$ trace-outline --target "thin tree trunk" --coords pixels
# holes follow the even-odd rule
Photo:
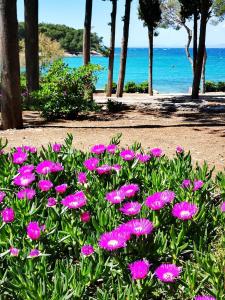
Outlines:
[[[38,0],[24,0],[25,14],[25,51],[26,71],[27,87],[28,91],[28,95],[33,91],[37,90],[39,87],[39,49],[38,26]]]
[[[121,97],[123,96],[123,92],[125,76],[126,64],[127,56],[127,52],[129,33],[130,16],[131,2],[133,0],[126,0],[125,7],[124,23],[123,32],[122,45],[121,50],[120,65],[120,69],[117,87],[116,97]]]
[[[83,59],[84,65],[86,65],[90,63],[90,57],[91,39],[91,29],[92,11],[92,0],[86,0],[85,17],[84,25],[83,40]]]
[[[110,44],[109,55],[108,74],[107,94],[107,95],[109,98],[112,94],[113,79],[114,61],[115,43],[115,39],[116,23],[117,5],[117,0],[113,0],[112,3],[111,22],[111,31]]]
[[[190,46],[192,39],[192,30],[184,23],[183,22],[183,26],[187,32],[188,38],[187,44],[185,45],[185,49],[186,55],[191,65],[192,66],[193,66],[193,62],[190,52]]]
[[[197,58],[197,62],[194,77],[192,91],[192,99],[198,99],[199,97],[199,93],[201,78],[203,62],[205,50],[206,32],[207,22],[209,10],[209,4],[207,0],[203,1],[202,0],[201,11],[201,16],[200,31],[199,42]]]
[[[198,14],[196,13],[194,14],[194,18],[193,35],[193,75],[194,73],[197,61],[198,42]]]
[[[203,61],[202,76],[202,93],[205,94],[206,90],[206,84],[205,86],[206,79],[205,72],[206,74],[206,69],[207,55],[207,51],[205,47],[205,52]]]
[[[153,50],[153,37],[154,39],[153,32],[153,28],[148,28],[149,47],[149,79],[148,88],[148,92],[150,96],[153,96]]]
[[[16,0],[0,0],[0,41],[2,68],[1,76],[2,78],[2,87],[1,110],[2,129],[18,128],[22,128],[23,123],[22,120],[22,108],[21,104],[20,83],[20,73],[19,56],[18,33],[17,10],[16,4]]]

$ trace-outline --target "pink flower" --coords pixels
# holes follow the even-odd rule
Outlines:
[[[165,190],[165,191],[160,192],[160,200],[161,200],[166,204],[170,203],[174,200],[175,196],[175,193],[174,192],[169,190]]]
[[[109,251],[117,250],[117,249],[126,247],[126,241],[125,237],[121,236],[119,232],[115,231],[111,232],[108,232],[101,235],[99,240],[99,244],[100,248],[102,248]]]
[[[106,151],[111,154],[114,154],[115,153],[117,149],[117,145],[113,144],[111,144],[106,147]]]
[[[101,165],[103,166],[96,167],[96,170],[99,175],[107,174],[111,172],[112,168],[111,166],[107,165]]]
[[[61,194],[66,192],[67,188],[67,184],[63,184],[56,186],[55,189],[57,193]]]
[[[180,203],[175,204],[172,210],[172,215],[177,218],[183,220],[187,220],[192,219],[194,215],[198,212],[198,207],[194,204],[185,201]]]
[[[27,227],[27,234],[30,239],[34,240],[38,240],[40,237],[41,233],[41,229],[38,222],[30,222]]]
[[[4,208],[6,209],[2,210],[1,214],[3,222],[8,223],[10,223],[14,221],[15,215],[14,210],[11,208]]]
[[[40,252],[38,249],[32,249],[29,254],[28,257],[29,258],[31,258],[40,256],[41,253]]]
[[[51,170],[52,174],[53,173],[59,172],[64,170],[64,168],[61,163],[55,162],[57,163],[53,163]]]
[[[194,298],[196,300],[216,300],[216,298],[212,296],[206,295],[199,295]]]
[[[116,164],[112,166],[112,169],[116,171],[117,172],[119,172],[121,170],[122,166],[118,164]]]
[[[87,212],[83,212],[80,217],[81,221],[84,223],[86,223],[90,221],[91,216],[89,211],[85,211]]]
[[[62,145],[57,143],[56,143],[52,145],[52,150],[56,153],[60,152],[61,150]]]
[[[6,193],[1,191],[0,192],[0,203],[3,201],[6,195]]]
[[[32,153],[36,153],[37,151],[36,147],[30,146],[25,146],[27,145],[23,146],[23,149],[28,152]]]
[[[34,180],[35,182],[35,175],[32,173],[25,173],[27,174],[19,175],[18,176],[14,178],[13,183],[18,186],[29,186]]]
[[[97,158],[91,157],[93,158],[90,158],[84,161],[84,165],[86,168],[87,169],[90,171],[91,171],[95,170],[99,162],[99,159]]]
[[[139,186],[136,184],[129,184],[121,186],[120,191],[125,194],[126,197],[129,198],[134,197],[139,190]]]
[[[181,187],[184,188],[189,188],[191,184],[191,180],[187,179],[183,180]]]
[[[40,190],[45,192],[50,190],[53,186],[53,183],[49,180],[40,180],[38,183],[38,187]]]
[[[88,256],[93,254],[94,253],[94,249],[92,245],[84,245],[81,249],[81,254],[85,256]]]
[[[133,160],[135,157],[135,153],[134,151],[130,149],[125,149],[127,150],[124,150],[120,152],[120,156],[123,160],[128,161]]]
[[[177,146],[176,149],[176,153],[179,154],[183,153],[184,151],[183,147],[179,146]]]
[[[181,267],[177,267],[175,264],[162,264],[155,270],[155,274],[160,281],[165,282],[174,282],[177,277],[179,277],[181,271]]]
[[[69,195],[64,198],[61,202],[64,206],[69,207],[67,208],[76,209],[85,206],[87,202],[85,194],[81,191],[80,191],[73,194]]]
[[[152,210],[159,210],[165,206],[165,202],[162,200],[160,196],[161,196],[161,192],[157,192],[152,195],[147,197],[145,203],[145,205],[151,209]]]
[[[96,144],[98,145],[94,145],[91,149],[91,153],[99,155],[105,152],[106,148],[106,146],[102,144]]]
[[[57,200],[53,197],[49,197],[51,198],[48,198],[47,207],[52,207],[56,205],[57,204]]]
[[[112,191],[106,194],[106,200],[112,203],[113,204],[117,204],[122,202],[125,198],[125,194],[121,191],[115,190],[116,191]]]
[[[119,210],[124,214],[129,216],[131,215],[135,215],[139,213],[141,209],[141,204],[138,202],[127,202],[129,203],[125,203]]]
[[[162,155],[162,149],[158,148],[154,148],[150,150],[151,155],[154,157],[161,157]]]
[[[59,163],[57,163],[47,160],[46,160],[42,162],[37,165],[36,170],[37,173],[40,174],[46,175],[50,173],[58,172],[63,170],[63,166]]]
[[[83,184],[87,183],[87,177],[85,172],[80,172],[79,174],[78,172],[77,179],[79,184]]]
[[[12,247],[11,246],[10,251],[11,256],[18,256],[19,254],[19,249]]]
[[[225,212],[225,202],[223,202],[220,207],[221,211],[221,212]]]
[[[26,166],[22,166],[18,171],[18,173],[22,174],[21,175],[32,173],[33,169],[34,171],[34,166],[32,165],[24,165]]]
[[[13,163],[16,164],[23,164],[27,159],[27,154],[25,152],[19,151],[17,152],[16,152],[12,154],[13,158]]]
[[[27,189],[20,190],[17,194],[17,198],[20,199],[26,199],[31,200],[35,197],[36,193],[36,191],[35,190],[30,188],[25,188]]]
[[[136,157],[140,162],[145,163],[149,161],[150,159],[150,155],[144,154],[136,154]]]
[[[132,279],[135,280],[144,279],[147,275],[149,271],[150,265],[148,261],[144,259],[145,260],[139,260],[134,262],[130,264],[129,263],[129,268],[131,272]]]
[[[135,235],[138,236],[150,234],[153,231],[154,227],[152,223],[148,219],[144,219],[145,218],[141,219],[134,219],[128,222],[123,224],[123,226],[128,227],[130,231],[130,233]],[[123,228],[121,225],[120,228]]]
[[[201,189],[203,185],[204,184],[202,180],[194,180],[194,186],[193,190],[195,191]]]

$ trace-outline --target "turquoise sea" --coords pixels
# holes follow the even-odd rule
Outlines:
[[[154,48],[154,89],[162,93],[183,93],[187,92],[192,83],[192,73],[191,66],[185,54],[185,50],[181,48]],[[130,81],[141,82],[148,79],[148,48],[129,48],[128,53],[126,75],[125,82]],[[208,57],[206,71],[206,80],[225,81],[225,49],[219,48],[212,48],[207,49]],[[105,84],[107,81],[107,73],[108,59],[104,57],[91,57],[91,63],[102,65],[105,69],[99,73],[99,78],[97,84],[98,89],[104,88]],[[118,47],[115,52],[114,81],[117,82],[119,68],[120,54],[120,50]],[[72,67],[77,67],[82,65],[82,57],[70,57],[63,60]]]

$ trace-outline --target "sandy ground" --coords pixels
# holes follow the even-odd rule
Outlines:
[[[92,145],[96,143],[109,143],[111,138],[118,133],[122,133],[121,144],[123,147],[131,145],[136,141],[140,142],[146,150],[155,147],[162,147],[166,155],[172,156],[177,145],[181,145],[187,150],[191,151],[194,162],[199,161],[200,165],[206,160],[212,168],[214,164],[218,172],[225,169],[225,113],[215,114],[211,114],[190,110],[171,112],[166,110],[162,111],[156,111],[144,106],[134,109],[125,110],[115,114],[102,113],[92,113],[81,117],[75,121],[60,121],[51,123],[47,123],[41,119],[38,112],[24,112],[25,126],[24,130],[14,130],[0,131],[0,137],[9,139],[9,147],[25,144],[37,146],[46,145],[50,142],[62,142],[68,133],[72,133],[74,137],[74,146],[80,149],[87,150]]]

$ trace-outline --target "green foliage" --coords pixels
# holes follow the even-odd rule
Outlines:
[[[206,92],[225,92],[225,82],[220,82],[206,81]]]
[[[108,99],[107,104],[107,109],[110,113],[114,113],[122,111],[124,108],[124,107],[123,103],[119,101],[115,101],[110,99]]]
[[[47,72],[41,77],[40,89],[32,94],[33,99],[37,102],[41,109],[43,117],[50,121],[58,118],[75,119],[79,113],[79,112],[93,109],[96,106],[92,99],[92,94],[95,88],[95,84],[97,79],[96,72],[100,70],[101,66],[93,65],[83,66],[76,69],[70,69],[61,59],[51,64]]]
[[[115,82],[113,82],[112,87],[112,94],[115,94],[116,93],[117,85]],[[107,92],[107,83],[105,86],[105,92]]]
[[[148,81],[145,81],[137,85],[137,92],[142,93],[148,93]]]
[[[161,4],[159,0],[139,0],[139,5],[138,10],[139,18],[144,21],[144,26],[148,26],[147,27],[152,29],[152,32],[158,26],[161,20],[161,13],[162,13],[160,4]]]
[[[137,92],[137,86],[135,82],[133,81],[129,81],[125,84],[124,91],[127,93],[133,93]]]

